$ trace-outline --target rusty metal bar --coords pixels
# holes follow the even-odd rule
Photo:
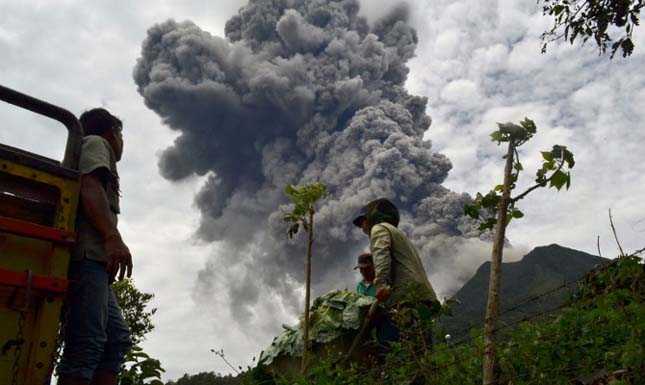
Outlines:
[[[55,120],[66,126],[68,134],[64,158],[62,162],[63,166],[76,170],[78,169],[78,164],[81,148],[81,143],[83,135],[83,130],[81,125],[74,114],[64,109],[41,100],[0,85],[0,100],[28,110]]]
[[[5,232],[24,236],[39,239],[51,241],[58,244],[67,245],[72,245],[76,240],[76,234],[77,233],[40,225],[25,221],[4,217],[0,216],[0,232]]]
[[[30,272],[19,272],[11,270],[0,269],[0,286],[8,286],[29,289],[41,290],[56,294],[63,294],[67,290],[69,283],[66,279],[37,275],[35,275]],[[21,312],[24,308],[20,308]]]

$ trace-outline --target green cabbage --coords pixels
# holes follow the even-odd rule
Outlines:
[[[310,344],[319,343],[327,343],[341,336],[349,330],[356,330],[360,328],[367,310],[376,300],[375,298],[361,295],[353,292],[334,290],[315,299],[310,310],[310,327],[309,338]],[[271,345],[260,354],[259,364],[268,365],[277,357],[282,355],[289,356],[302,356],[303,348],[303,317],[301,315],[299,325],[295,327],[283,325],[284,331],[272,341]]]

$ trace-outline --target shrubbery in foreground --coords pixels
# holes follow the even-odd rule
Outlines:
[[[600,378],[611,384],[645,384],[645,275],[642,259],[636,256],[624,256],[611,261],[588,274],[578,285],[577,291],[565,307],[516,324],[498,326],[501,339],[498,373],[499,384],[574,384]],[[435,344],[431,351],[425,347],[424,339],[432,327],[438,311],[421,305],[408,308],[397,315],[397,322],[403,326],[403,337],[400,342],[393,344],[389,353],[383,357],[374,357],[369,365],[341,367],[337,359],[331,358],[309,369],[306,374],[295,378],[272,377],[266,368],[256,368],[241,374],[239,379],[242,384],[254,385],[274,383],[278,385],[341,384],[363,385],[374,384],[468,384],[481,383],[482,340],[480,330],[471,330],[471,341],[452,345],[441,342]]]

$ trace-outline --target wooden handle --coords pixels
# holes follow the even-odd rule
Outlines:
[[[378,306],[378,301],[375,301],[370,307],[364,320],[362,325],[352,343],[345,357],[342,361],[343,364],[349,360],[354,352],[358,344],[365,332],[368,327],[371,320]]]

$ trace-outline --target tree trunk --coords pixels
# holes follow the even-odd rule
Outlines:
[[[501,272],[502,258],[506,226],[506,216],[508,207],[510,203],[511,177],[515,147],[515,144],[512,139],[509,143],[504,174],[504,186],[501,199],[498,207],[496,229],[491,261],[491,266],[489,282],[488,300],[484,325],[484,345],[483,368],[483,385],[492,385],[497,383],[496,374],[496,327],[499,310],[501,278]]]
[[[309,222],[308,241],[307,250],[306,273],[306,289],[305,300],[304,323],[303,346],[303,354],[301,364],[301,372],[304,373],[306,369],[307,361],[307,355],[309,348],[309,319],[310,297],[311,269],[311,262],[313,239],[313,211],[309,213]]]

